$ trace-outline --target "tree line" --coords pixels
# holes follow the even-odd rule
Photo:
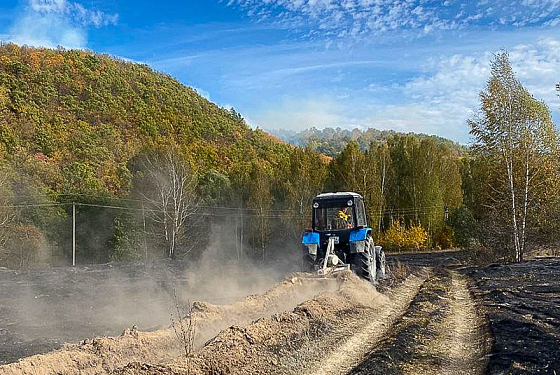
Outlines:
[[[0,265],[15,268],[68,263],[73,233],[69,230],[73,206],[77,207],[78,257],[82,263],[183,256],[196,257],[213,241],[236,250],[233,256],[264,260],[298,250],[302,231],[310,225],[311,203],[316,194],[326,191],[356,191],[365,197],[369,222],[377,241],[390,250],[465,247],[476,253],[518,261],[536,244],[550,242],[558,234],[558,134],[545,104],[532,97],[516,78],[505,53],[495,55],[488,84],[480,96],[481,110],[469,122],[475,143],[458,153],[456,147],[437,138],[407,134],[388,134],[384,141],[373,140],[364,148],[363,139],[349,139],[341,151],[330,157],[318,152],[316,146],[289,146],[259,129],[251,130],[236,110],[219,108],[176,81],[145,66],[83,51],[36,49],[9,44],[0,46]]]
[[[350,142],[357,143],[362,152],[368,150],[371,145],[378,146],[386,142],[390,137],[403,134],[393,130],[380,130],[373,128],[369,128],[365,130],[361,130],[357,128],[350,130],[339,128],[330,128],[318,129],[313,127],[299,132],[282,129],[274,129],[270,130],[271,133],[284,141],[297,146],[305,147],[309,147],[321,153],[331,157],[335,157],[347,147]],[[461,155],[466,151],[466,147],[458,143],[445,138],[432,135],[413,133],[408,134],[422,139],[427,138],[433,139],[440,143],[449,147],[457,156]]]

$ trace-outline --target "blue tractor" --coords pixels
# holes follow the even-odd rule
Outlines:
[[[385,255],[380,246],[374,246],[372,235],[372,229],[368,226],[363,196],[356,193],[348,192],[338,192],[320,194],[313,199],[312,225],[303,236],[302,241],[304,250],[303,264],[306,271],[316,271],[320,274],[325,274],[336,270],[349,268],[359,276],[373,283],[385,277],[386,272]]]

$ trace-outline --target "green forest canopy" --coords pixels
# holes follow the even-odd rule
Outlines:
[[[337,142],[330,158],[319,152],[320,147],[296,147],[285,143],[261,130],[250,129],[237,111],[218,107],[171,77],[154,71],[147,66],[87,51],[22,47],[12,44],[0,45],[0,187],[3,204],[0,210],[0,266],[25,267],[42,262],[64,264],[68,261],[71,239],[67,227],[72,203],[78,203],[78,237],[96,239],[78,244],[79,256],[85,263],[164,255],[159,249],[168,238],[157,233],[166,233],[167,218],[133,214],[128,211],[97,207],[104,206],[147,208],[158,195],[144,191],[147,186],[166,188],[162,181],[148,181],[166,168],[151,173],[146,166],[158,167],[152,160],[172,160],[188,166],[180,169],[189,176],[185,186],[196,186],[196,197],[189,195],[190,203],[205,210],[204,220],[187,219],[180,231],[192,233],[176,238],[179,254],[204,247],[192,245],[201,239],[194,234],[196,228],[231,219],[216,213],[216,208],[243,210],[241,226],[237,217],[233,238],[244,239],[251,257],[265,257],[275,241],[283,247],[295,246],[303,228],[308,225],[311,201],[315,195],[325,190],[354,190],[366,196],[371,225],[378,235],[395,220],[424,227],[430,237],[425,246],[451,246],[454,232],[447,225],[447,214],[462,205],[463,150],[451,141],[420,135],[389,134],[383,139],[371,138],[372,131]],[[153,234],[146,244],[146,230]],[[286,238],[293,240],[292,245],[286,245]]]

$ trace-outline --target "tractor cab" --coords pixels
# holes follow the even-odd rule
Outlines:
[[[368,227],[365,206],[363,197],[359,194],[351,192],[337,192],[335,193],[324,193],[315,197],[312,204],[312,224],[303,236],[302,241],[304,249],[304,267],[309,271],[318,271],[324,274],[329,268],[349,266],[356,274],[373,282],[385,274],[385,259],[380,247],[375,247],[372,238],[372,230]],[[383,269],[377,270],[380,266]]]
[[[342,192],[344,193],[327,193],[318,195],[313,201],[312,226],[312,232],[318,233],[320,238],[320,243],[326,247],[329,237],[334,237],[334,241],[337,248],[348,247],[350,243],[350,236],[352,232],[367,230],[367,222],[363,197],[356,193]]]

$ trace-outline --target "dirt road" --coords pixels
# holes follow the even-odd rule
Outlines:
[[[364,361],[348,373],[357,375],[369,374],[483,374],[486,366],[485,356],[487,349],[482,328],[483,324],[468,290],[464,276],[454,271],[437,269],[423,284],[405,313],[391,330],[388,336],[371,350]]]
[[[304,274],[293,275],[262,294],[252,295],[229,305],[195,304],[191,319],[196,322],[195,350],[186,356],[182,352],[183,346],[171,328],[150,332],[127,331],[123,336],[88,340],[45,355],[34,356],[0,368],[0,374],[69,374],[355,374],[560,374],[559,352],[560,302],[559,297],[560,259],[540,260],[521,264],[471,268],[462,268],[463,255],[457,251],[433,254],[406,254],[389,257],[395,271],[397,260],[407,265],[407,272],[400,268],[399,276],[385,282],[376,289],[351,273],[342,273],[328,279],[315,280]]]

